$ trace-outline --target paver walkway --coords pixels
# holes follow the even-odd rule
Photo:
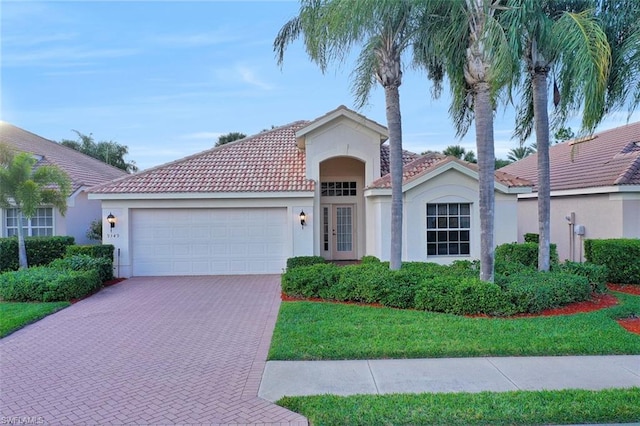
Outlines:
[[[307,425],[305,418],[258,397],[258,390],[280,301],[279,276],[255,276],[134,278],[104,289],[99,293],[0,340],[0,414],[2,423],[22,421],[58,424],[258,424]]]

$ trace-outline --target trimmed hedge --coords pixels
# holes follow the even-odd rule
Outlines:
[[[588,262],[600,265],[605,265],[608,269],[607,281],[620,284],[640,284],[640,239],[606,239],[600,240],[588,239],[584,241],[585,257]]]
[[[537,233],[525,233],[524,236],[524,242],[536,243],[537,245],[539,242],[539,234]]]
[[[0,274],[0,298],[5,301],[24,302],[39,302],[68,301],[86,296],[101,288],[102,283],[96,270],[83,271],[61,270],[40,266],[23,270],[7,272]]]
[[[110,244],[106,244],[102,245],[72,245],[67,247],[66,252],[66,256],[81,255],[87,255],[96,258],[104,258],[108,259],[112,261],[113,259],[115,247]]]
[[[57,259],[49,264],[49,267],[60,270],[70,270],[79,271],[96,270],[100,279],[101,284],[102,283],[113,279],[113,260],[102,257],[98,258],[82,254],[76,255],[68,256],[62,259]]]
[[[315,265],[316,264],[323,264],[327,262],[323,257],[319,256],[299,256],[297,257],[288,258],[286,266],[288,270],[299,267]]]
[[[591,295],[591,286],[589,280],[584,276],[570,274],[562,272],[526,272],[518,274],[511,275],[503,287],[509,299],[514,305],[517,312],[538,313],[546,309],[563,306],[574,302],[588,300]]]
[[[538,268],[538,244],[531,242],[526,242],[524,243],[508,243],[497,246],[495,252],[495,260],[497,264],[502,262],[521,264],[528,267]],[[551,265],[557,265],[559,261],[558,258],[557,248],[555,244],[550,244],[550,261]]]
[[[461,261],[448,266],[422,262],[405,262],[399,271],[391,271],[387,262],[369,262],[362,264],[339,267],[333,264],[320,264],[298,267],[287,271],[282,277],[282,289],[285,294],[296,297],[315,298],[338,301],[350,301],[368,303],[379,303],[387,307],[423,309],[456,314],[484,314],[500,316],[522,313],[534,313],[590,298],[592,290],[603,291],[602,277],[604,269],[593,265],[571,264],[564,265],[561,269],[550,272],[539,272],[532,267],[518,264],[506,275],[496,275],[496,284],[481,281],[478,277],[477,262]]]
[[[28,266],[34,266],[47,265],[53,260],[64,257],[67,247],[74,244],[74,238],[69,236],[55,236],[51,237],[26,237],[25,242]],[[12,237],[8,238],[0,238],[0,272],[17,270],[19,268],[18,249],[18,241],[17,237]]]
[[[606,285],[609,272],[607,267],[604,265],[598,265],[591,263],[583,263],[567,261],[566,262],[557,266],[555,270],[571,274],[585,276],[589,281],[592,292],[599,293],[606,293],[607,289]]]

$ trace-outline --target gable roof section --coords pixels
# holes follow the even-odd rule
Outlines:
[[[17,151],[30,153],[40,158],[35,167],[42,165],[54,165],[66,172],[72,182],[72,193],[83,187],[91,187],[124,176],[129,176],[126,172],[72,149],[24,130],[0,120],[0,143],[4,143]]]
[[[315,130],[341,117],[346,117],[380,135],[380,143],[382,143],[388,139],[388,131],[386,127],[350,109],[343,105],[340,105],[339,107],[310,122],[305,126],[296,132],[296,136],[299,142],[303,141],[305,136]]]
[[[296,147],[295,132],[304,126],[309,122],[299,121],[233,142],[163,165],[93,188],[91,193],[200,193],[223,192],[269,192],[314,191],[314,182],[305,178],[305,153]]]
[[[550,157],[551,191],[566,190],[573,190],[586,188],[640,184],[640,121],[598,133],[592,137],[573,140],[551,146],[549,152]],[[537,154],[533,154],[524,159],[504,167],[499,170],[533,181],[537,185]]]
[[[423,156],[419,156],[407,164],[403,168],[403,185],[407,185],[425,175],[443,169],[448,165],[454,163],[467,169],[477,175],[478,171],[477,164],[467,162],[451,156],[447,156],[437,153],[430,153]],[[495,171],[495,178],[496,182],[510,188],[520,187],[525,188],[531,186],[531,182],[525,179],[518,178],[508,173],[500,171]],[[391,188],[390,174],[386,174],[373,182],[369,187],[371,189],[384,189]]]

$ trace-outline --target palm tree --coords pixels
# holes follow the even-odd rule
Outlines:
[[[555,0],[508,0],[508,10],[501,14],[501,19],[508,32],[513,53],[522,59],[522,64],[526,71],[524,79],[518,82],[525,88],[517,116],[516,134],[523,142],[535,127],[538,166],[539,270],[548,271],[550,267],[550,205],[549,122],[548,107],[549,73],[555,72],[558,80],[554,85],[554,103],[557,107],[556,122],[563,124],[569,112],[582,109],[582,128],[586,131],[593,131],[604,115],[605,97],[610,60],[610,49],[604,32],[587,6],[594,6],[590,0],[565,1]]]
[[[442,153],[445,155],[452,156],[463,160],[472,163],[476,163],[477,161],[475,154],[472,150],[468,151],[463,147],[459,145],[450,145],[444,149]]]
[[[58,209],[63,215],[66,211],[66,200],[70,193],[70,181],[66,174],[56,166],[46,165],[34,168],[37,161],[33,156],[27,153],[14,154],[5,147],[0,150],[0,207],[17,209],[19,253],[19,260],[20,270],[28,267],[23,227],[23,219],[29,219],[34,216],[38,207],[43,204],[52,205]]]
[[[507,156],[508,160],[513,162],[518,161],[534,153],[536,151],[532,147],[521,144],[521,145],[517,147],[510,150]]]
[[[418,58],[424,63],[428,64],[435,50],[445,63],[444,68],[449,80],[453,97],[450,111],[459,136],[464,135],[475,120],[477,154],[479,170],[479,202],[481,235],[480,278],[486,281],[494,281],[494,260],[495,156],[493,126],[493,114],[499,92],[510,79],[515,69],[503,29],[495,17],[500,2],[495,0],[444,0],[438,3],[439,10],[430,14],[430,18],[424,23],[426,31],[431,34],[435,49],[425,42],[424,55]]]
[[[282,65],[285,48],[302,35],[308,56],[325,72],[330,61],[344,61],[354,46],[362,47],[353,73],[353,90],[358,108],[362,107],[366,102],[373,86],[378,83],[383,87],[385,96],[387,125],[389,132],[391,185],[392,189],[390,269],[400,269],[402,253],[402,133],[399,90],[402,80],[402,54],[411,44],[416,34],[418,7],[424,4],[408,0],[302,0],[299,15],[283,25],[274,42],[278,63]],[[426,69],[437,69],[436,63],[431,63]]]

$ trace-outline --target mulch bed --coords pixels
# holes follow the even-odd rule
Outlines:
[[[630,332],[640,335],[640,319],[639,314],[632,314],[631,318],[618,319],[617,322],[624,328]],[[611,290],[633,295],[640,295],[640,285],[626,284],[611,284],[611,283],[606,286]]]

